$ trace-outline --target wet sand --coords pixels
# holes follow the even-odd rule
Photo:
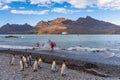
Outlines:
[[[112,65],[101,64],[95,63],[90,63],[82,61],[79,61],[67,58],[55,56],[56,55],[40,54],[32,54],[33,58],[33,61],[35,56],[39,56],[40,55],[43,59],[43,68],[39,69],[37,72],[33,72],[33,71],[32,67],[26,68],[24,69],[26,70],[21,72],[19,68],[19,60],[21,55],[25,53],[28,54],[28,52],[13,51],[9,50],[0,50],[0,80],[119,80],[120,74],[120,66]],[[68,69],[67,71],[67,75],[64,77],[63,78],[60,74],[60,68],[63,60],[66,60]],[[50,69],[51,65],[52,58],[57,60],[58,68],[59,69],[58,72],[54,73],[52,73]],[[16,61],[14,65],[12,67],[9,63],[11,57],[13,53],[17,54],[16,57]],[[93,66],[90,66],[91,65]]]

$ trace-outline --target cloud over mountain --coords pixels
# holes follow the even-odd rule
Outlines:
[[[36,14],[37,15],[41,15],[46,14],[50,11],[46,10],[37,11],[29,10],[11,10],[11,13],[18,14],[31,14],[35,15]]]

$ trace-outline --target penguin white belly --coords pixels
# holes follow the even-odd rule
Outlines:
[[[33,70],[37,70],[38,66],[38,64],[36,60],[33,65]]]
[[[24,65],[22,61],[20,59],[20,70],[24,70]]]
[[[52,71],[56,71],[56,63],[54,61],[51,68]]]
[[[42,67],[42,59],[39,59],[38,64],[39,67]]]
[[[15,56],[14,58],[13,56],[10,63],[13,65],[15,60]]]
[[[27,61],[31,60],[29,59],[31,58],[27,57]]]
[[[26,57],[23,57],[23,61],[25,65],[25,67],[28,67],[27,61]]]
[[[24,56],[23,58],[23,62],[27,62],[26,58]]]
[[[66,74],[66,70],[67,68],[65,64],[63,64],[61,70],[61,75],[65,75]]]

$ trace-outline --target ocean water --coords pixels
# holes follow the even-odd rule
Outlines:
[[[4,48],[21,49],[25,49],[27,48],[32,49],[36,44],[38,41],[41,44],[45,43],[43,44],[45,45],[40,47],[40,48],[49,49],[48,40],[51,40],[57,43],[55,44],[57,45],[55,49],[61,52],[62,51],[70,55],[66,55],[72,58],[85,60],[92,61],[108,63],[115,64],[119,64],[120,66],[120,35],[83,35],[79,34],[69,35],[47,35],[29,34],[12,34],[12,36],[18,36],[18,38],[5,38],[5,36],[11,35],[9,34],[1,34],[0,37],[0,48]],[[63,56],[65,55],[63,54],[62,54]]]
[[[26,34],[22,35],[24,34],[19,35],[15,34],[12,36],[17,36],[20,38],[6,38],[4,37],[9,35],[11,34],[6,35],[8,34],[5,35],[0,35],[0,45],[1,45],[0,47],[2,47],[2,45],[17,46],[27,46],[34,47],[37,42],[44,43],[48,41],[49,39],[55,41],[57,45],[57,47],[62,48],[78,47],[81,46],[81,47],[96,48],[120,48],[120,35],[78,35],[80,34],[76,35],[39,35],[35,34],[31,35]]]

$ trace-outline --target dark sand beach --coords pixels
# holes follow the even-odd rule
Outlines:
[[[33,59],[33,61],[36,56],[41,56],[43,60],[43,68],[39,69],[37,72],[33,72],[33,71],[32,67],[26,68],[25,67],[25,71],[20,72],[19,61],[20,57],[22,54],[26,54],[26,55],[30,53],[30,51],[18,50],[7,50],[1,49],[0,52],[0,80],[119,80],[120,76],[120,66],[107,64],[97,63],[86,62],[84,61],[76,60],[64,57],[52,55],[51,53],[55,53],[53,52],[47,51],[47,52],[51,54],[43,54],[42,53],[42,51],[41,51],[38,53],[34,52],[36,51],[31,51]],[[60,68],[63,61],[64,60],[65,60],[68,68],[67,73],[67,75],[63,77],[60,74]],[[51,64],[53,59],[56,59],[58,67],[58,72],[54,73],[51,72],[50,67],[51,69]],[[9,63],[10,59],[12,55],[12,54],[16,54],[16,61],[14,65],[12,67]]]

